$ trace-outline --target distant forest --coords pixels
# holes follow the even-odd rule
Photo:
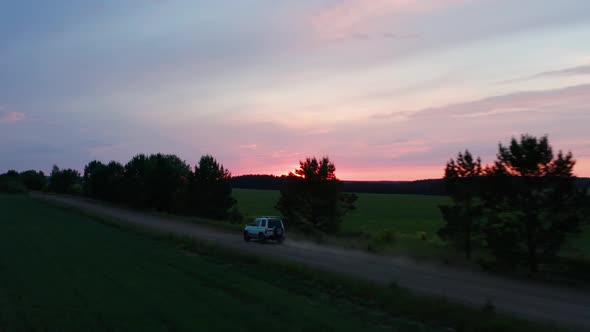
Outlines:
[[[343,181],[343,189],[345,192],[366,193],[406,194],[427,195],[447,195],[443,179],[425,179],[427,180],[405,181]],[[263,175],[244,175],[232,177],[229,181],[233,188],[275,190],[280,190],[286,178],[285,176]],[[590,178],[577,178],[576,181],[577,186],[583,188],[590,188]]]

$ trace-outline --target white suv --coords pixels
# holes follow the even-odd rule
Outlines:
[[[283,242],[286,236],[284,225],[282,221],[279,217],[267,217],[265,216],[256,218],[251,224],[246,225],[243,233],[245,241],[250,241],[251,238],[257,239],[260,241],[271,240],[275,240],[279,243]]]

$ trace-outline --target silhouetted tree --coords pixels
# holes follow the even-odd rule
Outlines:
[[[106,167],[101,161],[93,160],[87,164],[84,168],[83,179],[84,188],[84,192],[87,196],[104,199],[103,193],[105,190],[106,182],[104,178],[105,171]]]
[[[236,203],[232,196],[232,189],[229,181],[231,177],[231,173],[216,161],[214,157],[210,155],[201,156],[200,162],[195,167],[194,173],[191,178],[189,204],[189,208],[192,213],[209,218],[222,219],[228,217],[230,210]],[[236,210],[232,210],[232,219],[239,220],[240,218]]]
[[[482,222],[483,210],[480,197],[481,185],[481,180],[483,175],[483,171],[480,158],[474,159],[470,152],[466,150],[465,153],[458,153],[456,160],[451,159],[446,165],[444,179],[447,191],[453,201],[453,205],[444,205],[440,207],[445,223],[438,233],[440,237],[458,246],[464,251],[466,258],[470,259],[474,240],[479,236]]]
[[[20,175],[18,171],[14,170],[9,170],[3,175],[7,178],[20,179]]]
[[[335,177],[335,166],[326,156],[319,161],[314,157],[300,162],[300,168],[288,175],[285,183],[281,189],[281,196],[276,206],[281,212],[287,221],[306,231],[314,229],[333,233],[338,231],[343,215],[353,208],[357,195],[342,193],[342,182]]]
[[[575,162],[570,152],[564,155],[560,150],[556,158],[546,136],[538,138],[528,135],[522,135],[519,140],[513,138],[508,146],[499,145],[497,159],[489,175],[491,185],[486,187],[486,192],[482,197],[485,206],[490,213],[486,229],[488,246],[495,255],[501,258],[511,260],[523,258],[532,272],[537,271],[540,263],[547,261],[555,256],[564,242],[567,235],[579,231],[579,200],[572,173]]]
[[[17,194],[26,192],[26,188],[21,181],[20,176],[18,172],[13,170],[9,170],[9,171],[0,175],[0,192],[11,194]]]
[[[147,207],[148,196],[146,180],[148,168],[148,159],[144,154],[140,154],[133,157],[124,167],[124,191],[125,202],[137,207]]]
[[[54,164],[49,180],[49,190],[58,193],[75,194],[79,194],[82,190],[80,183],[80,175],[77,170],[69,169],[65,169],[61,170]]]
[[[20,173],[20,179],[27,189],[32,190],[38,190],[36,191],[42,190],[45,188],[47,181],[45,174],[41,171],[38,172],[34,170],[29,170]]]
[[[84,193],[89,196],[114,202],[120,202],[123,200],[122,191],[123,193],[124,168],[120,163],[113,161],[106,165],[96,160],[85,166],[83,179],[84,179]]]
[[[181,210],[185,204],[184,200],[188,188],[190,172],[190,166],[175,155],[156,154],[150,156],[147,160],[147,166],[145,176],[145,188],[147,192],[147,206],[153,208],[164,211],[173,212]]]

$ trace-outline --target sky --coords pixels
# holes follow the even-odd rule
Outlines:
[[[194,165],[203,154],[211,154],[234,174],[285,174],[296,169],[299,162],[309,156],[328,156],[335,164],[337,177],[347,180],[411,180],[442,177],[445,163],[465,148],[492,164],[499,146],[524,133],[536,136],[547,135],[555,150],[571,151],[577,161],[574,171],[577,176],[590,176],[590,2],[586,0],[229,0],[35,0],[0,0],[0,171],[36,169],[48,172],[52,165],[81,170],[91,160],[126,162],[138,153],[171,153]]]

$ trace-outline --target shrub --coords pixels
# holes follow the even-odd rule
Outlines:
[[[417,231],[417,237],[422,240],[425,241],[426,241],[428,236],[427,237],[427,232],[423,231],[419,231],[418,233]]]
[[[228,220],[233,224],[239,224],[243,223],[245,219],[242,213],[235,207],[233,207],[228,213]]]
[[[0,181],[0,192],[11,194],[16,194],[28,192],[27,191],[25,187],[20,181],[11,179],[6,179],[8,180],[4,180]]]
[[[376,245],[385,245],[393,243],[396,241],[396,232],[392,230],[388,229],[383,229],[385,230],[382,230],[377,233],[376,234],[373,239]]]

